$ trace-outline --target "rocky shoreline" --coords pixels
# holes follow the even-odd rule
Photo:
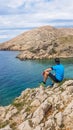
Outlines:
[[[60,58],[65,59],[69,58],[73,58],[73,54],[71,55],[50,55],[43,53],[45,54],[35,54],[28,51],[25,51],[21,53],[16,56],[16,58],[20,59],[21,61],[28,60],[42,60],[47,59],[45,60],[52,59],[53,59],[57,57]]]
[[[31,60],[38,59],[48,59],[56,57],[60,57],[65,58],[73,57],[73,28],[56,28],[49,26],[45,26],[41,27],[34,29],[30,31],[24,32],[24,33],[9,41],[4,43],[0,44],[0,50],[7,50],[16,51],[20,51],[20,52],[17,56],[20,60],[24,60],[31,59],[29,60],[33,59]]]
[[[33,89],[29,89],[29,88],[22,92],[20,96],[15,99],[11,105],[3,107],[1,105],[0,110],[0,130],[73,130],[73,80],[67,80],[60,84],[55,84],[54,87],[51,88],[50,89],[48,85],[45,89],[43,86],[38,86],[38,87]]]

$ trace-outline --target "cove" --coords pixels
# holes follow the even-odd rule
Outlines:
[[[42,80],[42,74],[43,70],[47,68],[48,67],[52,67],[50,66],[54,65],[54,61],[53,59],[47,60],[32,60],[20,61],[19,59],[15,58],[16,56],[19,52],[9,51],[0,51],[0,106],[2,105],[4,106],[10,104],[14,99],[15,98],[21,94],[21,92],[27,88],[32,88],[37,87],[39,86],[39,82],[43,81]],[[65,69],[65,78],[72,79],[73,79],[73,58],[69,58],[67,59],[61,59],[61,63],[64,65]],[[47,84],[48,86],[50,83],[50,79],[48,79]]]

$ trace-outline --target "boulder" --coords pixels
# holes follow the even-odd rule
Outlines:
[[[32,120],[33,123],[37,125],[41,122],[48,110],[51,108],[51,104],[49,103],[48,102],[47,100],[41,104],[39,108],[38,106],[38,109],[34,112]]]

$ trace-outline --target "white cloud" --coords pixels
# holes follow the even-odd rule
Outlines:
[[[13,1],[9,0],[0,0],[0,6],[5,7],[10,7],[15,8],[16,6],[16,8],[22,5],[24,1],[25,0],[11,0]]]
[[[26,0],[0,0],[0,8],[1,6],[0,11],[0,29],[9,28],[24,28],[24,30],[28,28],[30,28],[42,26],[48,24],[48,25],[57,26],[72,26],[73,28],[73,0],[60,0],[62,1],[56,0]],[[16,36],[16,34],[23,32],[23,30],[19,30],[18,33],[14,33],[14,36]],[[10,34],[10,35],[6,35],[11,38],[12,35],[13,38],[13,34]],[[67,20],[72,20],[70,21]],[[65,19],[65,23],[64,21]],[[8,31],[7,33],[9,33]]]
[[[0,35],[0,39],[7,38],[8,38],[8,35]]]
[[[11,0],[9,1],[7,6],[13,8],[17,8],[22,5],[23,5],[24,1],[25,0]]]

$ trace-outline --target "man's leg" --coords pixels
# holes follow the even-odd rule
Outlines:
[[[48,78],[50,72],[48,71],[44,71],[43,76],[44,77],[43,82],[46,83],[46,81]]]

